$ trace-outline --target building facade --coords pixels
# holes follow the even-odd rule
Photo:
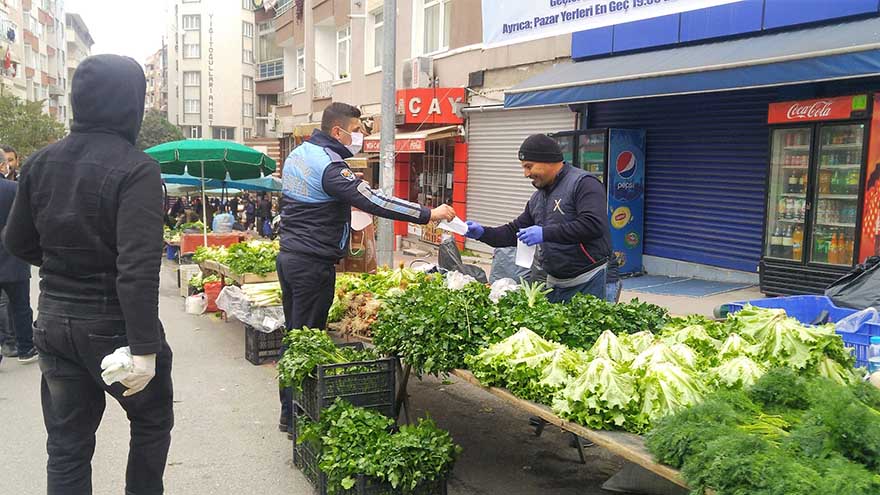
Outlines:
[[[65,15],[67,48],[66,58],[65,65],[66,63],[65,94],[66,108],[71,108],[69,100],[71,93],[71,85],[74,72],[81,62],[91,54],[91,48],[94,43],[88,28],[79,14],[70,13]],[[73,120],[72,112],[66,112],[66,117],[65,124],[69,127]]]
[[[68,83],[66,33],[66,19],[62,3],[55,0],[8,0],[0,4],[0,46],[4,58],[0,66],[0,77],[5,91],[28,101],[42,101],[44,111],[66,124],[70,115],[67,95]],[[84,23],[79,19],[82,28],[88,33]]]
[[[167,72],[166,62],[167,58],[167,48],[163,41],[163,46],[146,60],[144,66],[147,84],[145,104],[145,111],[153,110],[165,113],[167,112],[168,104],[167,100],[168,96],[167,88],[166,84]]]
[[[257,46],[254,8],[251,0],[176,0],[170,7],[169,30],[166,37],[168,58],[167,75],[167,114],[170,122],[180,127],[187,138],[208,138],[230,140],[242,142],[254,136],[256,126],[255,109],[257,100],[255,96],[256,52]]]

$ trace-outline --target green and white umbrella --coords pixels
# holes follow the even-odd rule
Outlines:
[[[184,175],[200,178],[237,181],[247,179],[257,179],[272,174],[276,168],[276,162],[265,154],[252,148],[231,141],[215,140],[184,140],[165,143],[150,148],[144,151],[160,163],[161,172],[165,174]],[[204,245],[207,246],[207,224],[203,233]],[[205,205],[205,187],[202,183],[202,204]],[[203,206],[203,224],[207,222],[206,210]]]

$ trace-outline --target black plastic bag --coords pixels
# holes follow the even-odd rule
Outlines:
[[[484,270],[477,266],[464,264],[459,251],[455,243],[453,238],[450,237],[442,242],[439,248],[438,261],[438,265],[441,270],[450,271],[457,271],[463,274],[471,276],[479,282],[484,284],[488,283],[488,279]]]
[[[861,310],[869,307],[880,308],[880,257],[872,256],[867,259],[864,264],[859,265],[846,275],[833,283],[825,291],[825,295],[830,298],[835,305]]]
[[[530,274],[530,270],[519,266],[515,264],[516,252],[516,247],[507,247],[503,248],[495,248],[489,282],[493,283],[500,279],[509,278],[519,283],[521,279],[528,281]]]

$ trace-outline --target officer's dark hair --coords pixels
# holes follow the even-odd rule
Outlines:
[[[334,127],[338,126],[344,128],[348,125],[351,118],[361,118],[361,112],[355,107],[344,103],[334,102],[324,110],[321,125],[321,130],[326,133],[330,133]]]
[[[18,158],[18,154],[16,149],[13,147],[9,145],[0,145],[0,149],[1,149],[6,153],[15,153],[16,159]]]

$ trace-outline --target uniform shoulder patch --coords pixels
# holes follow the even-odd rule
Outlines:
[[[343,168],[341,172],[340,173],[342,177],[349,181],[355,181],[356,177],[352,171],[348,168]]]

